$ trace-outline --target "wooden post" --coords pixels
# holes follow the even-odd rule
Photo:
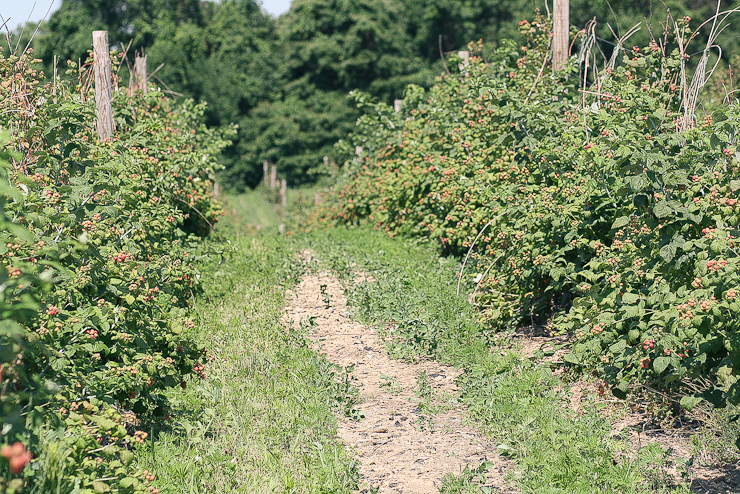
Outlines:
[[[553,25],[553,70],[560,70],[565,66],[569,53],[569,0],[554,0]]]
[[[147,63],[147,55],[142,55],[137,53],[134,64],[135,84],[135,88],[144,91],[142,92],[146,95],[148,91],[148,86],[147,82],[148,78]]]
[[[270,179],[270,186],[271,190],[275,190],[277,185],[277,168],[276,164],[271,166]]]
[[[263,177],[264,187],[268,187],[270,183],[269,172],[269,166],[267,160],[263,161]]]
[[[458,67],[461,72],[465,70],[465,69],[469,64],[470,51],[458,51],[458,57],[462,59],[462,62],[460,63]]]
[[[112,137],[114,130],[114,126],[112,106],[111,64],[107,31],[93,31],[94,62],[93,64],[95,79],[95,94],[97,114],[96,124],[98,136],[102,140],[108,139]]]
[[[280,191],[281,203],[284,208],[287,207],[287,180],[282,178]]]
[[[394,102],[394,111],[397,113],[401,112],[403,100],[399,99],[395,99]]]

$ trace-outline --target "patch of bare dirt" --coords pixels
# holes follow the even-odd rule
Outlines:
[[[342,285],[336,278],[326,273],[308,275],[288,298],[286,318],[295,325],[309,318],[314,318],[315,327],[310,336],[317,349],[326,354],[329,360],[343,367],[353,366],[364,419],[355,421],[340,417],[338,434],[361,465],[361,492],[366,493],[374,489],[383,494],[427,494],[436,492],[447,474],[459,474],[467,464],[472,470],[486,460],[494,465],[488,472],[485,485],[492,486],[499,492],[516,492],[502,480],[510,462],[498,456],[496,449],[483,435],[465,423],[466,412],[456,401],[457,391],[454,381],[459,373],[456,369],[431,362],[412,364],[389,359],[374,329],[349,319]],[[425,372],[434,398],[425,404],[416,393],[418,376]],[[429,413],[429,405],[435,408],[435,412]]]
[[[520,329],[512,335],[512,344],[521,346],[521,351],[523,356],[529,358],[535,357],[540,352],[542,351],[541,362],[562,363],[562,358],[568,351],[567,344],[570,340],[568,336],[552,336],[548,334],[543,326],[529,326]]]

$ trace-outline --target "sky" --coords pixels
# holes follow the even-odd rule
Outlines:
[[[59,7],[61,0],[0,0],[0,15],[3,19],[0,24],[6,20],[9,20],[8,25],[9,29],[14,29],[28,20],[36,22],[42,19],[51,5],[52,11]],[[276,16],[281,14],[287,11],[290,5],[290,0],[262,0],[263,7],[270,13]]]

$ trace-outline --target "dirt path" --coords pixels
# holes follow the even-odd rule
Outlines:
[[[430,362],[411,364],[390,359],[386,354],[373,329],[350,320],[342,286],[336,278],[326,273],[308,275],[288,298],[286,318],[296,325],[312,316],[316,325],[310,337],[317,347],[332,362],[344,367],[354,365],[355,384],[360,390],[360,409],[366,417],[358,422],[340,417],[338,434],[361,465],[361,492],[378,492],[384,494],[428,494],[437,492],[446,473],[459,474],[466,464],[473,470],[484,461],[493,463],[484,485],[494,486],[494,492],[507,492],[511,490],[502,480],[507,464],[481,434],[463,423],[464,411],[455,400],[457,390],[454,381],[458,373],[455,369]],[[418,393],[419,385],[426,389],[426,393]]]

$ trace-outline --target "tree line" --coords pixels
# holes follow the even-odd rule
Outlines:
[[[55,54],[62,63],[84,61],[90,48],[91,30],[108,30],[112,46],[132,54],[138,51],[147,53],[153,81],[169,91],[209,103],[205,123],[218,127],[237,124],[240,131],[221,157],[226,167],[222,181],[233,188],[253,187],[260,182],[265,161],[276,165],[291,185],[316,182],[329,173],[331,167],[347,158],[334,144],[350,132],[359,114],[347,96],[351,90],[359,90],[378,100],[391,104],[395,98],[402,98],[408,83],[428,88],[445,68],[445,56],[480,38],[488,49],[496,48],[516,34],[520,20],[533,17],[536,8],[546,13],[549,4],[541,0],[440,0],[433,2],[418,0],[294,0],[288,12],[275,19],[255,0],[223,0],[219,2],[192,0],[63,0],[60,7],[41,26],[27,25],[18,34],[23,44],[39,26],[31,46],[50,74]],[[617,36],[644,20],[643,28],[629,42],[630,46],[660,35],[668,7],[674,17],[710,18],[715,7],[699,0],[645,1],[571,0],[571,24],[579,29],[595,17],[601,52],[608,56]],[[732,27],[722,35],[724,53],[731,53],[738,40]],[[128,73],[124,63],[120,74]]]

